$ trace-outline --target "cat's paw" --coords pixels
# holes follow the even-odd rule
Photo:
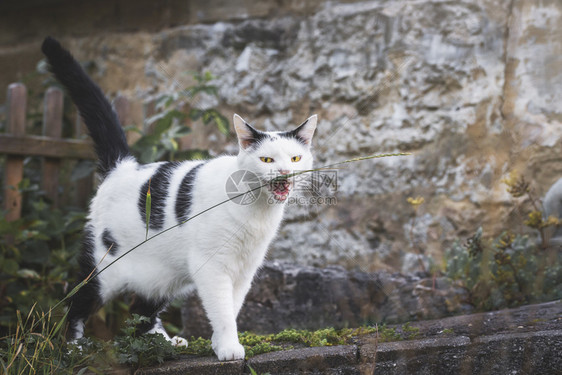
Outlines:
[[[67,354],[71,354],[69,355],[76,354],[82,354],[83,352],[83,350],[82,345],[78,344],[78,339],[73,339],[75,340],[69,341],[67,343]]]
[[[232,343],[228,345],[212,346],[220,362],[221,361],[227,361],[244,359],[245,355],[245,351],[243,346],[237,342],[236,343]]]
[[[188,347],[188,342],[185,338],[178,336],[174,336],[171,340],[172,344],[177,347]]]

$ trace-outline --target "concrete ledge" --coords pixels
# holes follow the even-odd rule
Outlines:
[[[415,340],[379,343],[373,334],[356,340],[356,345],[295,349],[258,355],[246,361],[220,362],[215,358],[188,357],[156,367],[137,370],[135,374],[151,375],[162,374],[170,375],[181,374],[213,375],[218,374],[249,374],[251,368],[261,375],[266,373],[287,375],[308,374],[346,374],[353,375],[374,374],[378,375],[397,374],[452,374],[456,375],[493,374],[562,374],[562,301],[545,303],[492,312],[474,314],[430,321],[412,323],[411,327],[419,328],[420,339]],[[134,373],[125,371],[118,374]]]
[[[471,340],[465,336],[436,339],[427,339],[404,342],[383,343],[378,345],[375,357],[375,346],[370,344],[363,345],[360,350],[360,360],[364,369],[368,366],[376,371],[376,375],[397,374],[550,374],[562,373],[562,330],[550,331],[499,334],[481,337]]]
[[[435,374],[439,373],[448,374],[459,374],[461,367],[460,360],[465,357],[467,349],[470,344],[470,338],[463,336],[458,337],[432,338],[409,341],[382,343],[377,345],[369,344],[362,346],[360,350],[360,359],[364,368],[368,365],[379,374],[422,374],[427,373]]]
[[[188,357],[171,362],[165,363],[157,367],[153,367],[139,370],[133,373],[136,375],[180,375],[186,374],[215,375],[221,375],[242,374],[245,367],[244,361],[240,360],[236,361],[223,362],[219,362],[216,357]]]
[[[256,356],[248,360],[248,365],[259,374],[267,373],[276,374],[290,374],[301,373],[313,370],[325,372],[337,369],[341,370],[346,368],[350,370],[356,367],[358,363],[357,352],[358,348],[354,345],[347,345],[345,346],[321,347],[297,349],[269,353]]]
[[[200,358],[188,357],[156,367],[138,370],[134,374],[147,375],[164,375],[195,374],[199,375],[230,374],[250,374],[250,367],[259,374],[269,373],[286,375],[309,374],[372,374],[374,369],[377,375],[398,374],[459,374],[463,375],[482,374],[561,374],[562,364],[562,330],[515,333],[503,333],[480,337],[472,340],[465,336],[446,337],[374,344],[364,344],[360,347],[353,345],[296,349],[259,355],[245,361],[220,362],[213,358]]]
[[[471,342],[469,338],[464,336],[460,336],[458,337],[434,338],[420,339],[422,340],[403,341],[374,344],[366,344],[360,347],[360,357],[363,359],[368,359],[377,357],[378,360],[394,360],[402,356],[407,355],[411,352],[418,352],[423,349],[424,353],[437,352],[441,352],[445,350],[468,346]]]
[[[562,374],[562,329],[553,331],[548,331],[517,333],[508,333],[479,337],[474,339],[467,356],[463,361],[463,365],[474,373],[507,374]]]

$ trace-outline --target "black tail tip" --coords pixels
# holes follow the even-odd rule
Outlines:
[[[47,36],[44,40],[42,44],[41,49],[44,55],[48,56],[46,57],[51,57],[58,52],[59,52],[63,49],[60,43],[55,39],[50,36]]]

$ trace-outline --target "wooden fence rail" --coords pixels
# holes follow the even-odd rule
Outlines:
[[[6,133],[0,133],[0,154],[6,155],[6,160],[4,168],[4,208],[6,212],[6,219],[12,221],[21,217],[22,199],[18,187],[23,178],[24,158],[28,156],[38,156],[42,158],[41,188],[55,206],[59,206],[59,176],[62,159],[95,159],[95,154],[90,140],[62,138],[63,122],[63,92],[58,88],[52,87],[47,90],[44,100],[42,131],[42,136],[32,135],[26,135],[27,88],[19,82],[9,85],[7,92],[6,115]],[[130,105],[127,99],[119,96],[115,101],[116,111],[123,124],[127,123]],[[79,191],[84,197],[80,200],[86,201],[91,193],[93,184],[93,176],[77,181]],[[76,127],[75,137],[79,137],[82,133],[82,125]]]

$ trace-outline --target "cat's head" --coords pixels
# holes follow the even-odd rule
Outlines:
[[[317,120],[317,115],[311,116],[303,123],[293,130],[282,132],[265,132],[257,130],[235,113],[233,121],[240,147],[238,158],[240,168],[254,173],[263,181],[268,181],[277,176],[290,174],[300,170],[308,170],[312,168],[313,158],[311,151],[312,138],[316,128]],[[279,202],[284,202],[294,187],[294,182],[302,179],[296,178],[289,179],[270,184],[267,188],[270,195]]]

